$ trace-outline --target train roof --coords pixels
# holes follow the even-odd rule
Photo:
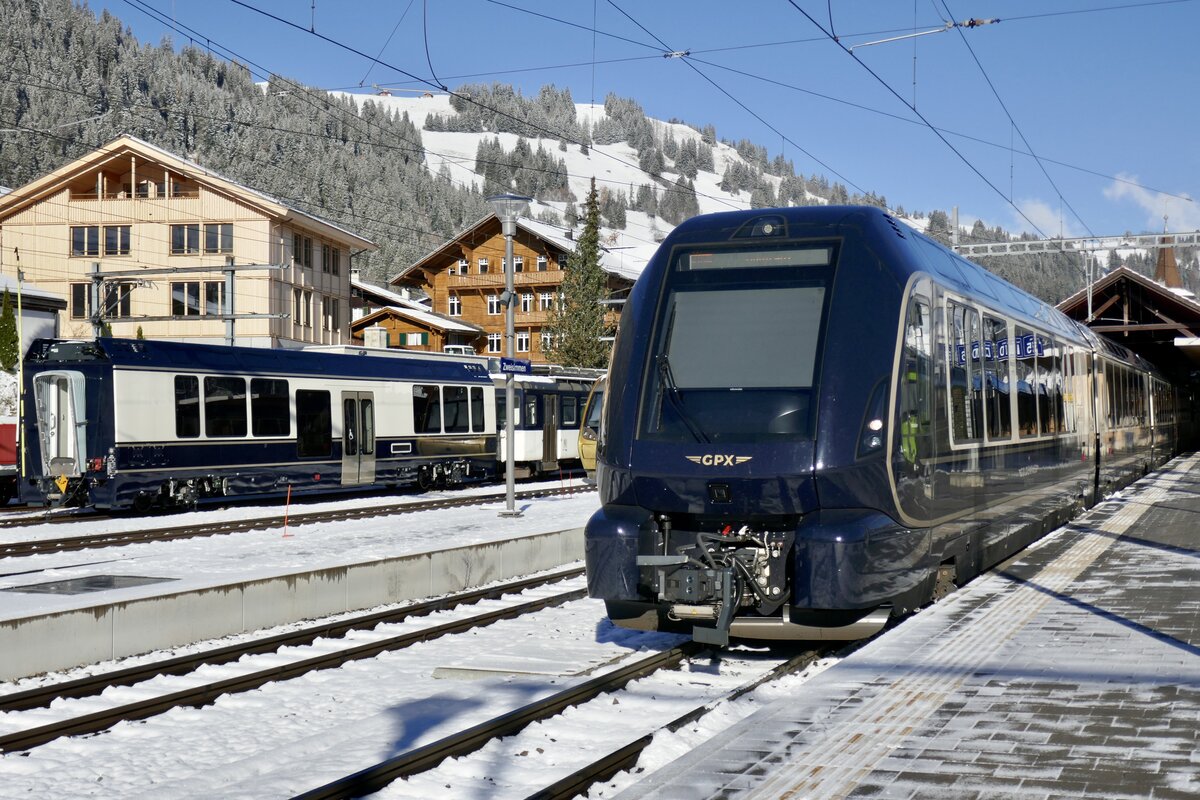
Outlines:
[[[732,239],[745,237],[753,219],[774,216],[783,218],[786,238],[838,235],[836,229],[857,225],[871,238],[882,244],[890,242],[901,256],[887,264],[904,279],[916,272],[928,273],[944,288],[1040,328],[1077,340],[1092,341],[1085,328],[1057,309],[900,221],[882,209],[870,206],[807,206],[723,212],[695,217],[679,225],[664,243],[662,250],[670,250],[666,245],[712,242],[715,228]]]
[[[360,351],[353,354],[290,349],[276,349],[200,344],[155,340],[102,338],[94,340],[71,340],[41,339],[34,342],[25,358],[27,366],[104,363],[120,369],[137,368],[199,372],[274,375],[315,375],[319,376],[490,383],[491,379],[486,366],[475,359],[383,357]]]

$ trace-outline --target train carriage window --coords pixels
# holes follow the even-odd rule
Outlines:
[[[563,396],[561,406],[561,422],[564,427],[572,427],[576,425],[578,421],[578,399],[574,396]]]
[[[485,431],[485,417],[484,392],[481,387],[470,387],[470,396],[471,431],[477,433]]]
[[[374,425],[375,419],[373,405],[373,399],[369,397],[360,398],[361,433],[360,444],[363,455],[373,455],[375,451],[375,429]]]
[[[177,438],[199,438],[200,431],[199,379],[195,376],[176,376],[174,380],[175,396],[175,412],[176,434]]]
[[[433,385],[414,385],[413,390],[413,428],[415,433],[438,433],[442,432],[441,417],[441,404],[440,387]]]
[[[1037,347],[1036,338],[1031,330],[1015,326],[1013,344],[1009,355],[1015,359],[1016,372],[1017,412],[1018,429],[1021,437],[1030,437],[1039,435],[1037,392],[1039,378],[1037,366]]]
[[[332,450],[332,428],[330,391],[296,390],[297,443],[297,456],[302,457],[328,457]]]
[[[1104,395],[1107,401],[1105,417],[1108,429],[1112,429],[1116,427],[1117,414],[1116,405],[1116,389],[1115,376],[1116,378],[1115,365],[1105,360],[1104,365],[1103,375],[1106,388]]]
[[[243,378],[209,376],[204,381],[205,423],[205,435],[211,437],[241,437],[247,434],[246,383]]]
[[[254,436],[288,436],[290,432],[289,405],[289,390],[287,381],[278,379],[256,379],[251,379],[251,403],[252,431]]]
[[[979,314],[975,309],[968,309],[968,359],[970,366],[970,381],[968,395],[970,399],[968,406],[971,424],[968,432],[973,439],[982,438],[985,425],[985,413],[983,400],[986,387],[984,374],[982,368],[984,356]]]
[[[949,337],[949,349],[947,355],[950,404],[950,425],[955,443],[980,438],[979,411],[974,401],[976,396],[974,365],[971,358],[972,340],[970,336],[972,331],[978,332],[977,312],[957,303],[947,302],[947,326]]]
[[[932,382],[933,325],[930,302],[926,297],[914,294],[909,301],[905,325],[901,367],[899,377],[897,409],[898,421],[894,435],[896,444],[895,461],[904,466],[905,472],[913,472],[932,456],[931,436],[932,420],[930,401]]]
[[[1059,408],[1059,400],[1061,391],[1059,374],[1060,364],[1054,340],[1049,337],[1035,335],[1033,356],[1037,367],[1037,382],[1035,388],[1035,394],[1042,433],[1058,433],[1060,426],[1061,412]]]
[[[444,430],[448,433],[464,433],[469,431],[469,418],[468,387],[456,386],[448,386],[443,388],[443,396]]]
[[[527,394],[524,401],[525,413],[525,420],[528,427],[535,428],[538,424],[538,414],[539,400],[538,396],[531,394]]]
[[[357,407],[357,401],[352,397],[345,397],[343,401],[343,456],[354,456],[358,454],[358,443],[359,437]]]
[[[992,440],[1007,440],[1011,438],[1012,431],[1010,398],[1009,355],[1009,339],[1007,322],[986,315],[983,320],[984,336],[984,353],[986,360],[986,387],[985,398],[987,406],[986,418],[988,427],[988,437]]]

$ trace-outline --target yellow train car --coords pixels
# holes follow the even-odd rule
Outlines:
[[[591,483],[595,483],[596,465],[596,450],[602,415],[603,402],[607,377],[603,376],[596,380],[589,394],[583,413],[583,423],[580,427],[579,440],[579,454],[586,473],[586,480]]]

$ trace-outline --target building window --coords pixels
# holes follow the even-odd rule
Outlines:
[[[303,325],[306,327],[312,327],[313,292],[309,291],[304,292],[303,313]]]
[[[293,288],[293,303],[292,320],[295,325],[302,325],[302,312],[303,294],[302,290],[298,288]]]
[[[524,353],[528,353],[530,349],[530,332],[528,330],[517,332],[515,337],[516,343],[516,352]]]
[[[104,226],[104,255],[109,256],[129,255],[130,251],[130,234],[131,226],[126,225],[122,226]]]
[[[479,274],[487,274],[489,270],[489,266],[487,258],[482,257],[478,259],[478,264]]]
[[[548,261],[547,257],[543,255],[539,255],[537,258],[536,269],[540,272],[548,271]]]
[[[499,295],[493,294],[488,297],[487,304],[487,311],[488,315],[498,315],[502,313],[502,307]]]
[[[198,223],[191,224],[179,224],[171,225],[171,247],[170,251],[172,255],[191,254],[196,254],[200,252],[200,227]]]
[[[554,294],[551,292],[542,292],[539,296],[539,304],[538,309],[541,311],[549,311],[554,309]]]
[[[407,347],[429,346],[429,332],[410,332],[408,333],[400,333],[398,336],[400,345]]]
[[[330,297],[322,297],[321,300],[323,329],[327,331],[337,332],[340,326],[339,313],[339,308],[340,302],[338,298]]]
[[[340,262],[341,256],[340,249],[327,245],[322,245],[322,271],[329,274],[338,275],[340,272]]]
[[[488,339],[487,352],[492,353],[501,353],[501,334],[497,333],[493,333],[488,335]]]
[[[71,295],[70,316],[74,319],[84,319],[90,317],[91,313],[91,305],[90,284],[86,283],[72,283],[70,287],[71,289]]]
[[[205,234],[204,253],[231,253],[233,249],[232,242],[232,223],[205,224]]]
[[[293,242],[292,255],[294,264],[300,266],[307,268],[312,268],[313,264],[313,242],[311,237],[305,236],[298,232],[293,232]]]
[[[462,310],[461,298],[455,294],[451,294],[448,298],[448,312],[449,316],[456,317],[461,316]]]
[[[225,283],[222,281],[206,281],[204,284],[204,295],[205,299],[204,308],[205,315],[220,315],[225,313]]]
[[[533,307],[533,301],[534,295],[531,293],[523,293],[521,296],[521,312],[526,313],[531,312]]]
[[[514,256],[514,272],[518,273],[523,272],[523,256]]]
[[[199,315],[201,310],[200,299],[200,282],[171,282],[172,316],[192,316]]]
[[[457,262],[457,274],[452,267],[451,274],[468,275],[469,273],[469,261],[465,258],[460,258]]]
[[[542,353],[548,353],[551,348],[551,341],[552,337],[550,332],[544,330],[540,335],[540,345]]]
[[[84,257],[89,256],[94,257],[99,255],[100,244],[99,239],[99,226],[77,226],[71,228],[72,240],[71,256]]]
[[[107,284],[105,288],[105,298],[103,309],[105,317],[131,317],[131,285]]]

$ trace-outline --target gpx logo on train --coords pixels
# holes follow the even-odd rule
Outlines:
[[[750,456],[741,456],[729,454],[707,454],[702,456],[686,456],[687,460],[703,466],[732,466],[741,464],[749,461],[754,457]]]

